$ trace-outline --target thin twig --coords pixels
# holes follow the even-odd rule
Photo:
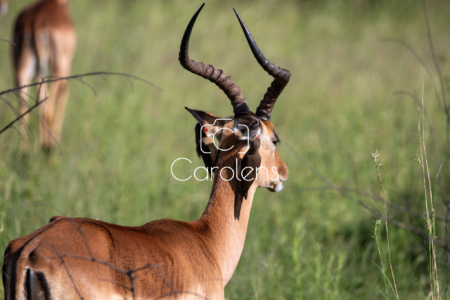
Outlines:
[[[427,222],[430,236],[431,234],[433,238],[436,238],[435,230],[435,214],[433,200],[433,196],[430,177],[429,169],[428,165],[426,149],[424,131],[425,133],[424,124],[423,124],[422,128],[422,139],[420,139],[420,122],[419,124],[419,141],[421,144],[421,165],[423,170],[424,188],[426,205],[427,213]],[[438,279],[436,257],[436,247],[435,243],[431,242],[431,251],[433,263],[430,267],[431,267],[433,275],[433,282],[436,288],[437,299],[440,300],[439,282]],[[426,178],[428,178],[429,195],[430,199],[431,213],[431,220],[428,212]],[[424,81],[422,87],[422,119],[424,123]],[[425,171],[425,165],[426,167],[426,174]]]
[[[89,84],[83,80],[83,77],[105,75],[112,75],[125,77],[129,81],[133,79],[143,82],[153,87],[159,91],[162,91],[162,89],[150,82],[146,80],[136,76],[124,73],[114,72],[92,72],[84,74],[68,76],[66,77],[55,78],[51,76],[42,78],[40,82],[33,83],[26,85],[2,91],[0,91],[0,97],[5,94],[14,93],[21,101],[21,105],[28,106],[28,103],[17,93],[23,90],[28,88],[27,95],[29,91],[29,87],[38,86],[36,98],[36,104],[29,109],[23,114],[18,118],[17,118],[0,131],[0,134],[9,128],[16,122],[28,113],[32,112],[34,113],[33,109],[42,103],[46,99],[39,101],[40,94],[41,89],[44,84],[58,81],[63,80],[71,80],[73,79],[79,81],[84,85],[87,85],[93,92],[96,96],[96,92],[92,85]],[[59,143],[38,115],[36,114],[40,123],[48,134],[54,140],[62,155],[62,148]],[[134,86],[132,84],[132,90],[134,90]],[[27,127],[27,132],[29,132]]]
[[[385,223],[386,235],[388,250],[388,255],[389,263],[393,280],[395,289],[395,293],[397,298],[397,300],[399,300],[398,292],[397,288],[393,269],[391,261],[390,252],[390,244],[389,239],[388,224],[386,199],[386,195],[384,187],[382,181],[382,177],[379,168],[382,165],[383,159],[378,164],[377,159],[380,154],[379,155],[376,150],[375,154],[372,154],[372,158],[376,166],[377,173],[376,175],[380,185],[383,193],[384,207]],[[377,239],[377,243],[378,245],[378,241]]]
[[[84,299],[78,289],[72,276],[64,259],[63,255],[61,255],[59,251],[54,246],[47,243],[47,244],[60,259],[71,281],[76,292],[81,300],[83,300]]]
[[[0,130],[0,134],[2,133],[9,128],[15,123],[21,119],[24,116],[33,110],[41,104],[48,99],[48,97],[38,102],[34,105],[31,107],[26,111],[11,122],[2,129]]]
[[[128,291],[132,290],[126,286],[119,283],[115,281],[103,278],[101,278],[97,276],[96,277],[97,280],[107,282],[118,286],[126,290],[130,290]]]
[[[50,131],[49,129],[43,121],[41,117],[33,110],[30,111],[37,117],[38,121],[40,124],[49,135],[58,147],[59,150],[61,154],[63,153],[62,148],[60,144],[53,135]],[[21,104],[27,107],[29,107],[27,102],[24,98],[20,96],[19,91],[13,91],[12,93],[18,97]],[[26,130],[30,137],[31,136],[32,136],[31,132],[28,130],[28,126],[25,126]],[[35,99],[36,105],[39,101],[38,98]],[[32,98],[32,97],[28,95],[28,97]],[[39,97],[39,95],[36,96]]]
[[[19,104],[19,106],[23,105],[28,108],[30,107],[23,97],[17,92],[14,92],[13,94],[17,100]],[[28,129],[27,123],[23,117],[21,120],[21,122],[24,129],[25,127],[25,129],[27,136],[34,140],[34,137],[32,133],[29,128]],[[39,121],[41,124],[42,122],[42,121],[39,117],[39,116],[38,112],[37,114],[34,110],[30,112],[35,115]],[[32,98],[31,95],[30,98]],[[37,102],[39,101],[34,101]]]
[[[381,250],[379,244],[377,232],[377,226],[380,225],[381,225],[381,220],[377,220],[375,221],[374,232],[374,237],[376,241],[378,253],[380,258],[381,266],[381,271],[383,274],[384,283],[385,287],[385,293],[384,295],[387,300],[389,300],[389,298],[387,290],[387,277],[385,273],[385,271],[383,259],[381,254]],[[380,291],[381,293],[381,290]]]
[[[16,44],[8,40],[4,39],[1,39],[0,37],[0,41],[3,41],[8,43],[12,45],[12,46],[16,46]]]
[[[427,110],[424,107],[424,112],[428,122],[429,126],[429,130],[432,138],[434,151],[435,153],[435,159],[437,168],[439,168],[440,163],[439,154],[437,143],[433,126],[429,115]],[[407,91],[397,91],[392,94],[397,95],[406,95],[411,97],[415,102],[417,106],[421,106],[420,102],[421,103],[418,97],[412,93]]]
[[[89,257],[83,257],[75,255],[66,254],[67,257],[82,259],[95,262],[106,266],[129,277],[130,282],[131,286],[131,291],[133,296],[133,300],[136,299],[136,294],[134,282],[135,278],[136,278],[134,274],[145,269],[149,269],[158,276],[165,282],[169,281],[169,286],[176,296],[176,292],[173,281],[172,281],[164,264],[147,264],[143,266],[136,269],[128,270],[128,271],[120,268],[108,262],[98,259],[94,256],[89,244],[86,236],[80,226],[76,223],[74,219],[68,218],[75,227],[80,234],[84,242],[89,254]],[[166,276],[162,276],[155,268],[163,267],[166,272]]]
[[[5,90],[0,92],[0,96],[4,94],[10,93],[22,89],[40,85],[44,83],[50,83],[63,80],[67,80],[78,79],[84,77],[103,75],[120,76],[137,80],[147,84],[148,85],[153,87],[159,91],[162,91],[162,89],[150,82],[142,78],[132,75],[124,73],[116,72],[105,72],[102,71],[98,72],[92,72],[83,74],[57,78],[45,78],[43,81],[29,84],[11,89]]]
[[[7,100],[4,97],[0,96],[0,99],[5,102],[6,105],[10,107],[10,109],[14,112],[16,116],[20,116],[20,112]],[[20,121],[24,126],[25,121],[20,117]],[[16,129],[18,132],[21,138],[22,140],[23,138],[23,137],[21,133]],[[15,130],[15,127],[11,127],[14,128]]]
[[[331,187],[326,185],[324,186],[320,186],[308,188],[296,189],[297,192],[304,192],[321,191],[329,189],[335,190],[342,194],[356,193],[359,196],[363,196],[371,199],[378,202],[382,203],[384,202],[383,198],[379,196],[369,192],[352,187],[346,186],[336,186]],[[410,209],[410,208],[402,206],[390,201],[386,200],[386,204],[391,208],[397,211],[400,211],[412,216],[418,217],[422,219],[426,219],[426,214],[421,213]],[[445,222],[450,221],[450,217],[446,218],[438,217],[436,215],[435,220],[441,222]],[[405,200],[401,198],[397,198],[399,200]]]
[[[368,206],[368,205],[359,199],[356,198],[346,190],[338,186],[333,183],[316,169],[308,163],[308,161],[293,147],[288,143],[288,147],[290,150],[302,164],[309,168],[311,172],[324,183],[328,186],[327,187],[336,191],[342,196],[351,200],[365,208],[378,217],[384,219],[384,215]],[[394,219],[388,218],[388,222],[400,228],[404,229],[413,233],[427,240],[435,243],[447,251],[450,251],[450,246],[443,241],[436,238],[431,237],[420,229],[404,223]]]
[[[440,82],[441,91],[444,104],[446,108],[444,112],[447,118],[447,131],[450,124],[450,113],[447,104],[446,93],[443,76],[438,62],[436,56],[433,44],[430,26],[427,10],[426,4],[424,0],[422,0],[424,17],[426,25],[427,31],[427,35],[429,43],[429,48],[432,56],[433,62],[439,78]],[[450,212],[450,199],[447,199],[445,189],[444,191],[443,186],[441,186],[442,201],[446,204],[447,212],[447,218]],[[449,244],[449,224],[450,223],[446,222],[445,233],[445,238],[446,244]],[[447,261],[448,271],[450,275],[450,253],[447,251]],[[447,133],[447,143],[447,147],[449,144],[449,136]],[[447,151],[450,151],[450,149],[447,148]]]
[[[385,42],[394,42],[399,44],[403,46],[409,50],[416,58],[419,62],[425,69],[429,76],[431,81],[432,81],[435,92],[438,102],[438,103],[443,111],[446,111],[447,109],[445,102],[443,104],[436,84],[436,83],[430,69],[428,67],[425,62],[421,57],[414,49],[414,48],[404,41],[399,39],[390,38],[386,38],[382,40]]]

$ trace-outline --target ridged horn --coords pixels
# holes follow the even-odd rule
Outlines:
[[[233,9],[239,21],[254,56],[262,68],[270,75],[275,78],[271,85],[268,89],[260,103],[255,114],[257,116],[262,119],[266,120],[270,120],[271,114],[276,101],[283,90],[288,83],[290,79],[291,74],[288,70],[277,67],[267,59],[265,57],[258,47],[251,34],[246,26],[235,9]]]
[[[211,65],[206,66],[201,62],[195,62],[194,60],[190,60],[188,52],[190,36],[195,22],[204,5],[204,2],[202,5],[194,15],[190,21],[184,33],[180,47],[179,60],[182,67],[189,71],[213,82],[225,93],[230,100],[233,107],[234,114],[245,113],[250,112],[246,98],[241,94],[240,87],[234,84],[230,76],[226,76],[222,70],[216,69]]]

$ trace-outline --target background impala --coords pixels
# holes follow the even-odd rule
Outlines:
[[[413,0],[397,1],[290,1],[232,1],[208,1],[197,22],[191,38],[190,57],[223,69],[241,87],[253,110],[272,80],[258,65],[250,53],[241,29],[232,13],[232,8],[236,6],[266,56],[278,65],[288,67],[293,75],[273,113],[272,119],[282,143],[276,147],[289,168],[289,178],[282,192],[273,194],[260,188],[252,207],[245,247],[235,273],[225,289],[226,299],[370,299],[382,297],[377,288],[384,286],[384,280],[374,263],[380,264],[373,237],[373,222],[378,216],[328,188],[296,158],[297,152],[336,185],[347,185],[380,195],[370,155],[377,148],[384,158],[383,179],[391,201],[422,212],[421,169],[413,159],[417,153],[417,108],[408,96],[397,96],[392,93],[402,89],[420,95],[422,82],[425,78],[424,98],[438,141],[444,142],[447,135],[431,82],[412,54],[400,45],[382,42],[384,37],[401,38],[415,48],[431,69],[433,64],[427,42],[421,2]],[[0,135],[0,231],[0,250],[5,249],[9,241],[45,225],[52,215],[84,216],[113,223],[137,226],[161,217],[189,221],[201,215],[211,191],[211,182],[192,180],[183,183],[175,180],[170,173],[170,166],[177,157],[185,157],[193,161],[192,168],[176,163],[174,173],[181,178],[188,178],[196,167],[204,164],[195,154],[193,119],[183,106],[201,109],[220,116],[231,115],[229,103],[217,87],[181,68],[177,59],[181,34],[193,10],[201,5],[184,1],[132,1],[112,0],[106,5],[101,1],[70,1],[69,7],[78,37],[77,49],[72,66],[72,75],[94,70],[122,71],[148,79],[165,90],[160,93],[137,84],[131,94],[129,82],[118,79],[88,79],[98,96],[78,82],[72,82],[62,139],[63,155],[55,155],[50,163],[37,151],[32,151],[28,161],[17,155],[21,137],[13,130]],[[392,260],[396,273],[397,286],[404,299],[422,299],[429,287],[426,244],[414,235],[390,226]],[[450,26],[448,1],[427,1],[434,46],[444,74],[448,76],[448,30]],[[12,87],[14,82],[9,44],[0,41],[0,91]],[[13,22],[20,10],[31,1],[9,1],[9,12],[0,19],[0,38],[11,39]],[[14,114],[0,98],[0,123],[13,119]],[[389,216],[408,223],[409,216],[392,208]],[[381,205],[366,198],[360,198],[378,213]],[[30,125],[34,133],[38,130],[36,116],[30,115]],[[413,226],[423,226],[423,218],[413,217],[410,221]],[[386,264],[385,237],[380,237],[380,246]],[[37,136],[30,141],[30,149],[38,149],[39,143]],[[432,141],[427,139],[428,154],[434,155]],[[446,282],[445,267],[440,267],[440,279]],[[389,299],[396,298],[389,289]],[[435,209],[440,215],[446,209]]]
[[[6,14],[8,10],[8,4],[6,0],[0,0],[0,16],[2,16]]]
[[[67,7],[67,0],[38,0],[20,13],[14,25],[12,54],[14,66],[15,83],[17,87],[25,86],[48,77],[66,77],[70,75],[71,65],[76,45],[76,36]],[[40,105],[39,112],[42,122],[39,127],[40,143],[43,150],[49,151],[56,142],[60,141],[68,93],[67,81],[57,81],[50,85],[44,84],[37,88],[35,101],[42,100],[48,97],[47,101]],[[33,103],[29,100],[30,89],[24,88],[17,94],[20,99],[20,114],[24,113]],[[21,150],[26,151],[28,135],[27,125],[21,126],[22,138]],[[29,115],[24,115],[24,124],[28,124]]]

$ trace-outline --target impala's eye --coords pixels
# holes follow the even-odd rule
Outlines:
[[[277,146],[277,145],[279,141],[272,141],[275,146]]]

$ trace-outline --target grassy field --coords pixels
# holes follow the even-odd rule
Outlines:
[[[420,96],[423,82],[425,105],[433,123],[441,161],[445,158],[444,171],[449,167],[444,152],[448,134],[445,116],[437,104],[432,84],[425,70],[407,49],[396,43],[383,42],[383,38],[398,38],[408,43],[432,66],[421,2],[417,0],[393,1],[233,1],[208,1],[195,26],[191,40],[191,58],[221,68],[239,85],[251,108],[256,108],[272,79],[259,66],[253,58],[232,9],[236,8],[252,33],[260,48],[271,61],[292,71],[291,81],[277,103],[272,120],[282,141],[278,149],[291,174],[282,193],[273,194],[261,189],[256,194],[245,247],[239,265],[225,292],[226,299],[384,299],[385,287],[373,231],[376,215],[350,199],[330,189],[299,160],[298,153],[334,184],[358,188],[376,195],[382,195],[370,154],[378,149],[384,159],[381,169],[388,200],[423,213],[424,201],[422,169],[414,159],[419,152],[417,107],[410,97],[394,95],[395,91],[408,91]],[[160,87],[161,91],[134,81],[134,92],[126,79],[115,77],[86,78],[96,91],[96,97],[86,85],[72,80],[61,146],[48,160],[39,150],[36,116],[30,117],[34,138],[28,156],[18,153],[20,136],[12,129],[0,136],[0,252],[12,238],[24,235],[46,224],[51,216],[60,214],[98,219],[123,225],[140,225],[153,219],[168,218],[190,221],[200,216],[208,200],[212,183],[192,180],[180,182],[171,177],[170,166],[176,158],[185,157],[195,162],[190,169],[180,170],[180,176],[191,173],[200,163],[194,152],[194,119],[184,110],[185,106],[225,116],[233,113],[228,99],[215,85],[182,69],[177,58],[181,38],[188,21],[202,2],[175,1],[111,0],[107,1],[71,1],[70,8],[78,36],[78,45],[72,68],[73,74],[101,71],[126,72],[146,79]],[[426,299],[430,290],[428,242],[409,232],[389,224],[390,252],[400,299]],[[427,3],[435,49],[447,86],[450,73],[449,3],[435,0]],[[9,43],[0,42],[0,91],[14,86]],[[28,1],[11,1],[9,14],[0,19],[0,38],[10,39],[14,17]],[[424,220],[389,208],[388,216],[422,229],[427,228]],[[442,300],[449,281],[445,256],[439,251],[439,274]],[[426,138],[432,177],[436,176],[438,169],[426,123]],[[0,103],[0,128],[14,118],[14,114],[4,103]],[[384,226],[378,226],[380,248],[386,267],[388,254]],[[364,202],[378,212],[383,211],[383,204],[364,198]],[[437,206],[438,216],[445,217],[445,210]],[[389,299],[396,298],[389,287]]]

